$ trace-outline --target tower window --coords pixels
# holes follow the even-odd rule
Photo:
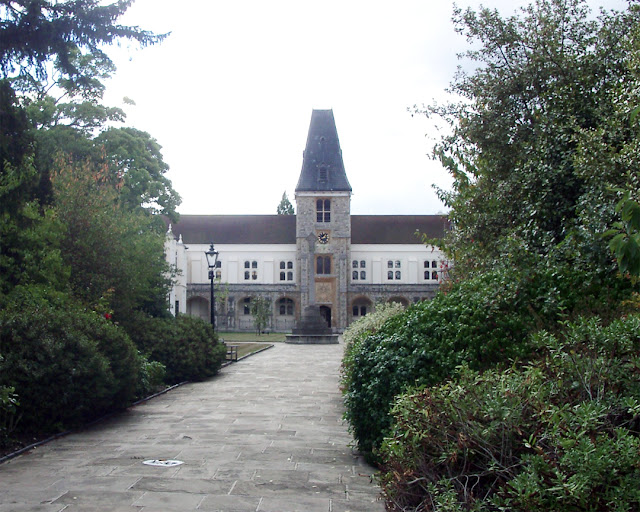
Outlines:
[[[329,199],[318,199],[316,203],[317,218],[317,222],[321,222],[326,223],[330,222],[330,214],[331,204]]]
[[[330,256],[318,256],[316,260],[316,274],[331,274],[331,260]]]

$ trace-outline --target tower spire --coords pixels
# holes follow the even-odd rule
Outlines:
[[[342,152],[340,146],[335,122],[332,110],[313,110],[303,160],[302,168],[296,191],[346,191],[351,192],[351,187],[348,181],[342,158]]]

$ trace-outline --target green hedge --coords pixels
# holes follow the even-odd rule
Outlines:
[[[32,287],[17,287],[0,313],[0,352],[3,356],[0,366],[0,386],[13,387],[20,403],[18,410],[20,431],[38,433],[58,431],[82,424],[112,410],[129,405],[136,396],[141,368],[141,362],[136,348],[124,331],[105,318],[76,304],[69,296]]]
[[[343,378],[347,418],[360,449],[372,462],[376,461],[375,453],[392,424],[389,412],[395,396],[414,385],[433,385],[448,379],[459,365],[467,364],[473,369],[486,369],[504,361],[528,356],[532,348],[528,340],[531,333],[544,327],[553,325],[576,309],[597,309],[608,301],[602,297],[610,291],[594,278],[589,282],[582,273],[569,269],[544,268],[525,273],[499,269],[455,285],[446,294],[440,293],[432,300],[413,305],[404,313],[391,318],[375,333],[363,339],[349,354],[350,360]]]
[[[224,345],[218,342],[217,334],[213,331],[210,324],[199,318],[186,315],[166,318],[152,318],[140,313],[124,326],[138,347],[150,360],[160,362],[165,366],[166,374],[165,380],[167,384],[174,384],[184,381],[200,381],[211,377],[217,374],[226,357],[226,349]]]
[[[640,509],[640,477],[639,452],[640,382],[638,378],[640,345],[640,317],[634,316],[602,327],[596,318],[567,325],[566,333],[559,335],[542,332],[534,336],[533,344],[539,357],[525,366],[479,372],[463,368],[452,381],[434,387],[410,391],[399,397],[393,411],[394,425],[392,433],[382,446],[381,457],[384,461],[381,480],[388,510],[446,510],[451,512],[500,510],[556,512],[584,510],[628,511]]]

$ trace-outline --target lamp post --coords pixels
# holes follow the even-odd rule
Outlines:
[[[211,324],[213,329],[215,330],[215,314],[214,291],[214,273],[217,263],[219,253],[214,248],[214,243],[211,241],[209,250],[205,252],[209,269],[210,289]]]

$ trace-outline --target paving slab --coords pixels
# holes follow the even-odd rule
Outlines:
[[[342,418],[343,406],[339,388],[339,370],[343,349],[340,345],[307,345],[277,344],[271,349],[223,368],[218,376],[205,382],[186,384],[129,409],[87,429],[49,442],[0,465],[0,512],[154,511],[303,512],[376,512],[385,510],[372,476],[375,471],[350,447],[352,439]],[[144,460],[181,460],[181,465],[166,467],[145,466]]]

